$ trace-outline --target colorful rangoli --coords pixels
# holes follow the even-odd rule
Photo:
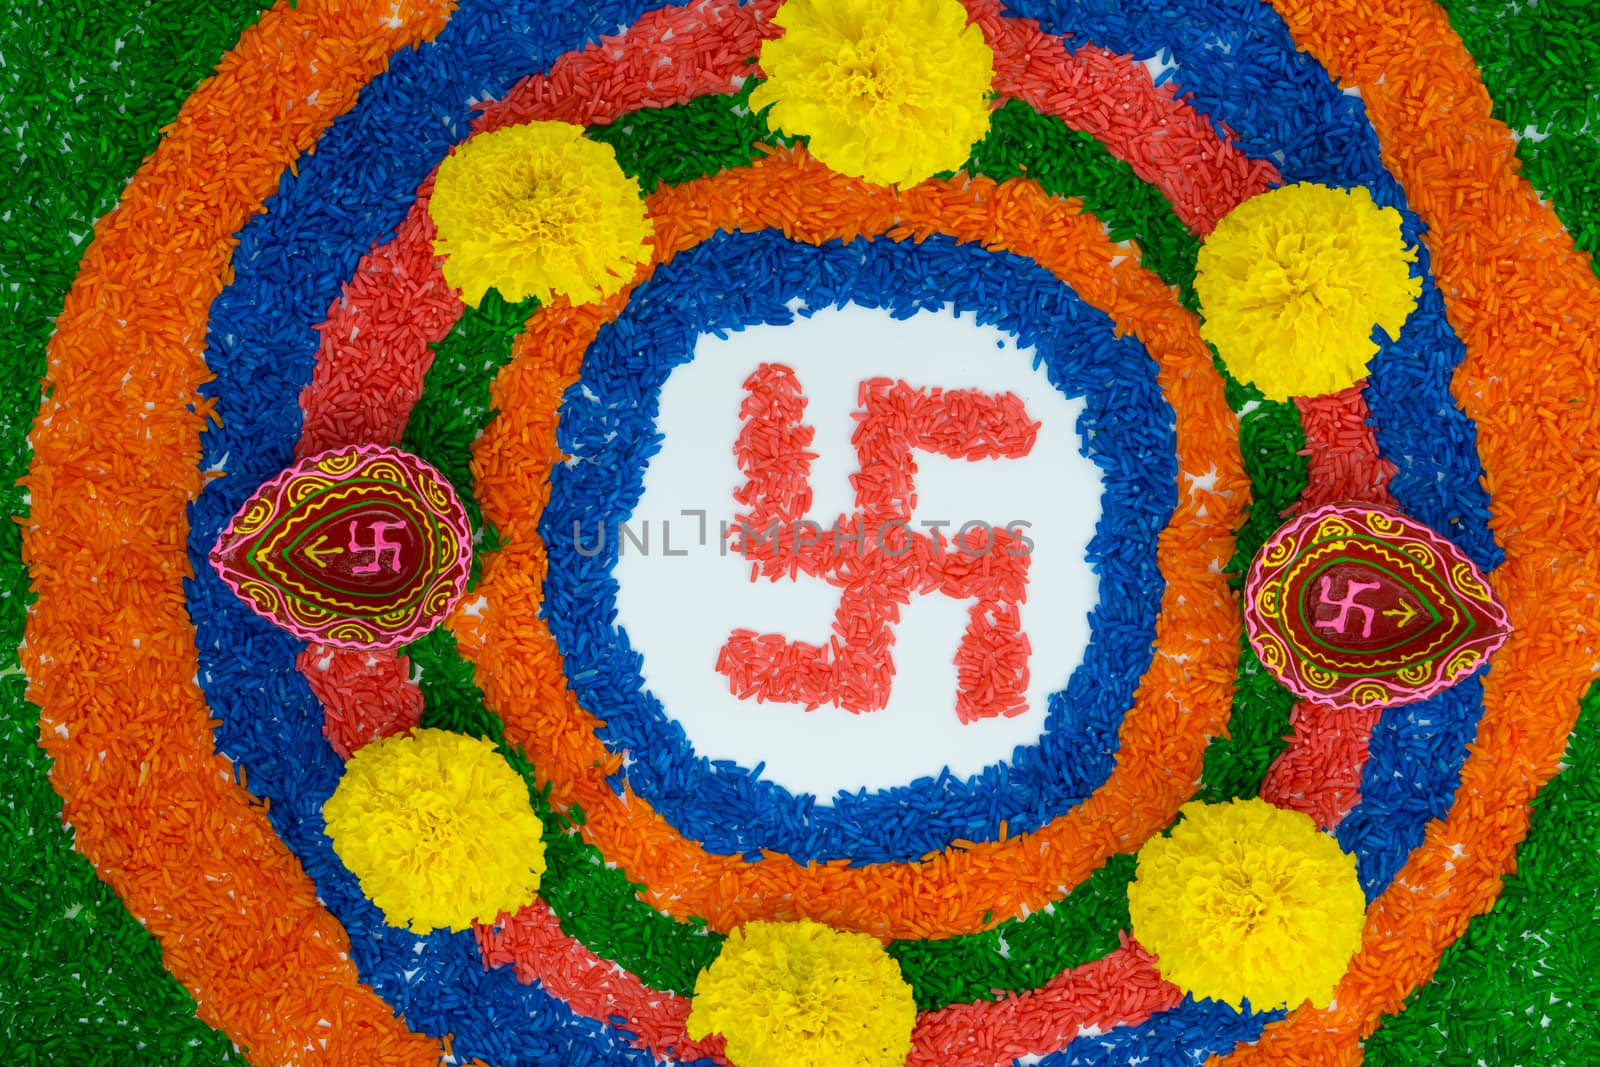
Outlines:
[[[265,10],[191,94],[88,238],[44,354],[19,523],[31,596],[15,676],[77,850],[147,933],[211,1035],[86,1041],[68,1016],[0,1029],[25,1062],[486,1063],[1001,1065],[1454,1062],[1429,1041],[1494,1062],[1600,1058],[1588,1021],[1597,983],[1540,956],[1537,1011],[1511,1019],[1477,936],[1567,939],[1567,931],[1489,925],[1536,894],[1554,831],[1596,779],[1579,718],[1596,672],[1600,280],[1551,205],[1521,176],[1517,147],[1445,9],[1424,0],[1164,0],[1163,4],[1040,0],[706,0],[683,6],[519,0],[298,0]],[[1600,25],[1586,7],[1536,16],[1552,38],[1594,41]],[[1092,590],[1053,626],[1064,557]],[[722,748],[714,714],[745,725],[755,757]],[[918,644],[927,606],[950,624],[946,653]],[[939,364],[936,338],[960,335],[985,351]],[[117,968],[177,997],[159,968],[117,957]],[[731,385],[682,384],[725,357]],[[842,341],[785,346],[809,322]],[[744,337],[750,366],[709,344]]]

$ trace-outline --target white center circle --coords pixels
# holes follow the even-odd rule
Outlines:
[[[895,320],[885,311],[852,305],[822,310],[784,326],[754,326],[722,338],[702,334],[691,360],[675,368],[661,389],[655,426],[663,441],[646,468],[639,504],[619,531],[617,621],[642,659],[642,678],[702,758],[733,761],[792,791],[830,800],[838,791],[879,790],[948,771],[966,777],[1040,740],[1051,694],[1063,688],[1084,655],[1099,584],[1085,556],[1101,510],[1101,472],[1084,454],[1077,424],[1085,402],[1062,394],[1010,334],[947,310]],[[735,629],[780,635],[792,641],[825,645],[833,631],[841,590],[820,577],[752,578],[752,566],[726,538],[742,511],[733,494],[746,481],[734,454],[748,377],[765,363],[790,367],[806,398],[804,421],[814,428],[810,519],[824,529],[857,510],[851,476],[860,465],[852,440],[861,382],[880,377],[919,388],[1015,394],[1039,429],[1027,455],[971,461],[917,450],[912,531],[953,536],[966,522],[1019,530],[1031,541],[1021,625],[1031,647],[1025,709],[1017,715],[962,722],[957,714],[957,656],[973,602],[935,594],[911,597],[894,626],[893,671],[886,707],[868,712],[739,698],[716,668],[720,651]]]

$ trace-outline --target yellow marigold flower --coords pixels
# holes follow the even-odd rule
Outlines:
[[[617,292],[651,254],[652,225],[635,180],[623,173],[610,146],[583,138],[581,127],[561,122],[531,122],[474,137],[456,148],[440,165],[428,208],[438,231],[433,251],[444,258],[443,275],[474,308],[492,286],[509,302],[533,296],[546,303],[554,291],[576,304],[591,303]]]
[[[1338,392],[1366,378],[1368,362],[1378,349],[1372,335],[1377,327],[1394,340],[1420,295],[1420,281],[1409,273],[1417,252],[1404,243],[1399,212],[1379,207],[1365,188],[1339,189],[1304,182],[1272,190],[1244,202],[1221,221],[1199,250],[1195,283],[1204,316],[1202,331],[1234,376],[1254,383],[1267,397],[1278,400]]]
[[[1197,997],[1207,997],[1239,1007],[1245,997],[1256,1011],[1307,1001],[1325,1008],[1360,943],[1366,902],[1357,878],[1355,860],[1306,815],[1278,808],[1257,798],[1212,805],[1191,802],[1181,810],[1182,819],[1168,837],[1154,837],[1139,852],[1136,878],[1128,890],[1133,936],[1154,955],[1161,976]]]
[[[459,931],[474,922],[487,922],[532,902],[546,866],[542,824],[530,806],[526,783],[488,741],[441,730],[422,729],[378,740],[361,748],[345,766],[343,776],[324,808],[327,831],[340,858],[358,878],[363,892],[381,909],[388,923],[424,934],[439,926]]]
[[[686,1030],[695,1041],[717,1032],[726,1036],[728,1060],[742,1067],[902,1067],[910,1051],[917,1007],[898,965],[877,940],[866,934],[839,931],[810,920],[795,922],[751,922],[731,932],[715,961],[697,977]]]
[[[785,33],[763,44],[759,61],[768,79],[750,96],[753,109],[772,107],[768,122],[790,135],[808,137],[811,154],[836,171],[880,184],[915,184],[941,171],[958,169],[987,130],[994,56],[959,0],[787,0],[772,19]]]

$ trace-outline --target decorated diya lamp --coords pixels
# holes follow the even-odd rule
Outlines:
[[[329,450],[295,464],[260,487],[239,509],[210,552],[211,564],[229,588],[258,614],[304,639],[344,648],[384,649],[415,639],[437,625],[454,606],[464,589],[472,555],[469,519],[454,490],[436,469],[415,456],[387,446],[361,445]]]
[[[1510,631],[1508,616],[1480,570],[1459,549],[1437,533],[1391,508],[1367,504],[1333,504],[1310,511],[1281,527],[1263,547],[1251,565],[1245,588],[1244,615],[1250,642],[1266,668],[1301,699],[1338,708],[1385,706],[1420,701],[1472,675],[1503,642]]]

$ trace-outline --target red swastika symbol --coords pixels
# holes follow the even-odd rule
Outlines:
[[[830,638],[821,646],[743,629],[731,633],[716,662],[737,697],[839,707],[856,713],[885,708],[895,671],[891,653],[901,607],[915,595],[936,594],[973,601],[957,655],[957,714],[963,723],[1025,711],[1031,648],[1019,624],[1029,565],[1026,538],[980,522],[953,538],[910,530],[915,503],[916,449],[968,460],[1023,457],[1031,451],[1038,429],[1015,394],[918,388],[881,378],[861,382],[853,441],[860,469],[851,476],[857,511],[837,519],[829,531],[809,521],[813,428],[804,423],[805,397],[791,368],[765,363],[747,379],[736,455],[746,481],[734,494],[745,511],[738,516],[737,547],[752,564],[752,580],[809,577],[825,580],[842,591]]]

